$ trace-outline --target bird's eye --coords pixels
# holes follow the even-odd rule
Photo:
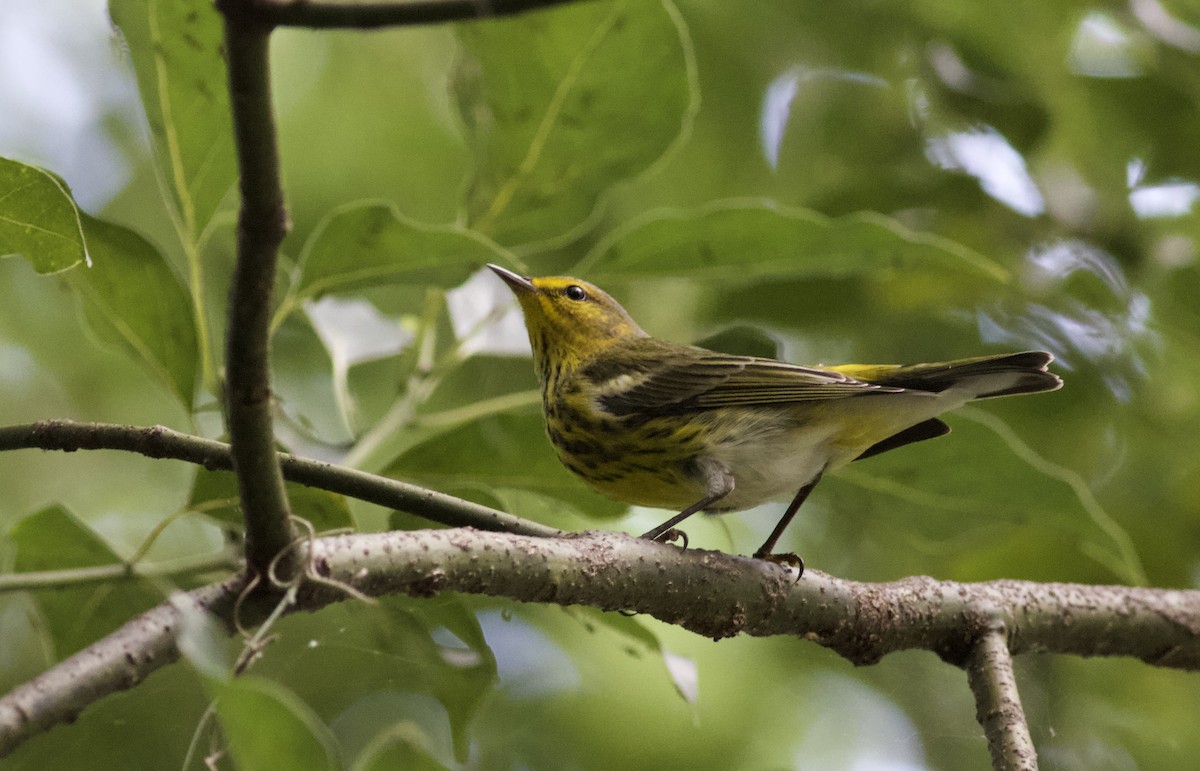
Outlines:
[[[587,293],[581,286],[575,285],[570,285],[565,290],[566,297],[575,301],[582,301],[587,297]]]

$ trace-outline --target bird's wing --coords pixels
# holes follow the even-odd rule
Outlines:
[[[774,360],[745,357],[720,357],[733,362],[709,364],[708,358],[699,360],[700,366],[737,366],[725,379],[695,397],[697,404],[706,407],[788,403],[847,398],[872,393],[902,390],[897,388],[889,388],[857,380],[844,374],[790,364]]]
[[[862,382],[842,373],[790,364],[770,359],[723,354],[696,348],[674,346],[656,352],[644,346],[626,356],[607,357],[603,365],[597,364],[585,370],[594,387],[594,394],[605,410],[617,416],[656,410],[699,410],[731,406],[777,405],[846,398],[873,393],[898,392],[903,389]]]

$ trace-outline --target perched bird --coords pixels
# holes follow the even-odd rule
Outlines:
[[[906,366],[888,365],[801,366],[766,358],[732,355],[649,337],[611,296],[587,282],[567,277],[527,278],[492,263],[488,265],[516,294],[523,312],[540,384],[547,432],[561,462],[597,492],[626,503],[680,511],[642,537],[667,541],[680,534],[673,528],[697,511],[733,512],[792,495],[783,517],[754,556],[804,567],[796,555],[772,553],[778,539],[821,476],[852,461],[949,433],[949,427],[936,416],[973,400],[1059,389],[1062,380],[1046,370],[1052,354],[1033,351]]]

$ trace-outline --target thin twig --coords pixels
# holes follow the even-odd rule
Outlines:
[[[295,605],[299,586],[298,582],[287,589],[266,619],[252,634],[246,637],[242,650],[237,658],[234,667],[235,675],[240,676],[261,657],[263,650],[278,637],[269,633],[276,621],[292,609]]]
[[[237,256],[230,295],[226,351],[228,426],[246,529],[246,555],[249,569],[262,573],[270,561],[294,538],[274,436],[269,371],[270,314],[279,247],[288,229],[280,173],[280,166],[270,87],[269,54],[270,27],[253,20],[246,12],[255,5],[247,0],[226,0],[217,4],[225,17],[225,45],[241,197],[237,237]]]
[[[239,566],[239,560],[231,551],[217,554],[206,554],[164,562],[148,563],[124,563],[67,569],[0,574],[0,594],[17,591],[30,591],[73,587],[131,579],[174,578],[221,569],[233,570]]]
[[[507,16],[565,4],[574,0],[420,0],[412,2],[357,3],[309,2],[305,0],[260,0],[253,5],[252,12],[256,18],[267,24],[282,26],[295,26],[316,29],[343,28],[370,29],[394,26],[411,26]]]
[[[494,509],[432,490],[354,469],[283,453],[278,453],[283,472],[287,480],[405,512],[447,525],[544,537],[562,536],[562,531]],[[112,424],[53,420],[0,427],[0,451],[33,448],[68,452],[105,449],[127,451],[158,459],[173,459],[194,463],[211,470],[232,470],[232,459],[229,444],[180,432],[161,426],[146,427]]]
[[[994,769],[998,771],[1037,771],[1038,761],[1016,685],[1005,627],[997,623],[980,635],[965,664],[970,686],[975,697],[977,718],[986,735]]]

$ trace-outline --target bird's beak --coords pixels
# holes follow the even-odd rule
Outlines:
[[[537,290],[531,280],[505,268],[490,263],[486,266],[499,276],[518,295],[535,292]]]

